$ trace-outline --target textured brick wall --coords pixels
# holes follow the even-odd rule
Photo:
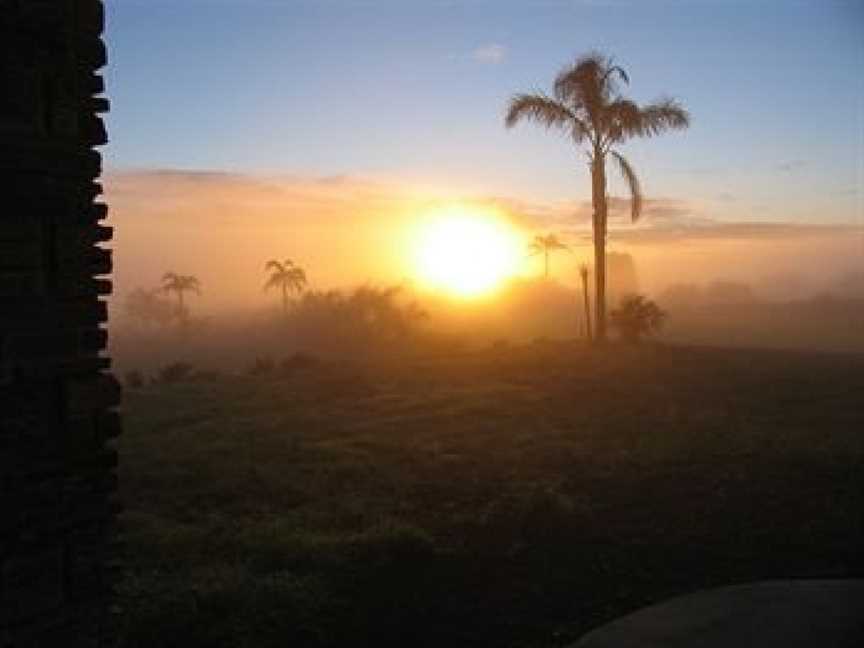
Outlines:
[[[94,148],[107,142],[101,114],[109,108],[98,71],[105,64],[105,47],[101,37],[104,19],[101,0],[0,0],[0,648],[47,646],[103,646],[110,643],[109,604],[112,582],[113,531],[116,452],[108,444],[119,432],[119,387],[107,371],[109,363],[101,354],[106,342],[106,306],[102,297],[110,293],[111,254],[100,245],[111,238],[111,229],[101,224],[108,210],[99,200],[101,156]]]

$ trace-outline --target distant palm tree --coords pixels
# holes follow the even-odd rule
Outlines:
[[[586,144],[586,152],[592,177],[593,230],[595,262],[597,341],[602,343],[606,336],[606,274],[605,251],[608,209],[606,189],[606,157],[611,156],[629,186],[631,197],[631,215],[634,222],[641,213],[642,196],[638,178],[627,160],[612,147],[635,137],[650,137],[670,129],[683,129],[689,125],[689,115],[679,104],[669,98],[642,107],[618,93],[618,82],[630,83],[627,73],[608,58],[595,52],[578,59],[559,73],[554,82],[553,97],[542,94],[516,94],[510,101],[504,123],[509,129],[523,119],[533,120],[548,129],[554,128],[567,134],[576,145]]]
[[[173,292],[177,295],[178,301],[178,307],[177,311],[181,321],[185,320],[187,313],[184,301],[184,293],[188,291],[201,295],[200,283],[196,276],[188,275],[179,275],[173,272],[168,272],[163,276],[161,290],[167,294]]]
[[[556,251],[561,250],[569,250],[568,246],[559,240],[557,236],[553,234],[544,236],[540,235],[536,235],[528,247],[530,257],[541,253],[544,258],[544,278],[548,279],[550,268],[550,255]]]
[[[592,326],[590,308],[590,302],[588,288],[588,282],[589,268],[586,263],[579,266],[579,271],[581,280],[583,296],[584,310],[586,325],[587,340],[592,341]]]
[[[272,288],[277,288],[281,289],[283,310],[287,314],[289,293],[295,293],[299,295],[304,290],[308,283],[305,271],[288,258],[283,263],[276,260],[271,260],[266,263],[265,270],[271,273],[265,285],[265,290]]]

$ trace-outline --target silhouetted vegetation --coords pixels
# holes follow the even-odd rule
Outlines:
[[[583,300],[583,307],[585,330],[585,336],[587,340],[591,341],[593,337],[592,326],[589,291],[588,287],[589,267],[585,264],[579,265],[579,272],[581,284]]]
[[[667,316],[654,302],[642,295],[632,295],[623,299],[619,307],[610,313],[610,319],[612,324],[619,332],[623,340],[630,343],[637,343],[645,336],[657,333],[661,328]]]
[[[562,131],[577,145],[585,144],[592,174],[592,189],[596,315],[596,339],[602,342],[606,336],[606,262],[605,253],[608,212],[606,174],[606,156],[612,158],[629,187],[632,221],[636,221],[641,214],[642,194],[637,175],[625,157],[613,147],[636,137],[652,137],[670,129],[683,129],[689,125],[689,114],[677,103],[669,98],[642,107],[619,94],[619,82],[628,83],[629,79],[625,71],[604,56],[593,53],[578,59],[559,73],[554,82],[553,97],[542,94],[517,94],[510,101],[505,121],[508,129],[524,119],[532,120],[547,128]]]
[[[536,235],[528,247],[529,255],[542,255],[544,264],[544,278],[549,278],[550,274],[550,255],[557,251],[569,251],[570,248],[565,244],[553,233],[548,235]]]
[[[126,371],[124,378],[124,384],[129,389],[139,389],[144,387],[146,383],[144,375],[137,370]]]
[[[157,382],[163,384],[171,384],[183,381],[188,379],[192,376],[194,368],[191,364],[183,362],[175,362],[162,367],[158,372],[156,378]]]
[[[343,354],[358,355],[367,355],[382,351],[388,354],[394,352],[394,345],[405,345],[415,338],[420,323],[427,315],[414,300],[402,300],[402,289],[396,286],[390,287],[361,286],[347,293],[336,291],[313,291],[305,293],[286,319],[286,329],[288,336],[303,339],[311,350],[338,356]]]
[[[161,290],[166,294],[174,293],[177,297],[177,303],[176,314],[181,323],[186,323],[189,319],[189,310],[185,303],[185,293],[190,292],[199,295],[201,294],[201,286],[197,277],[190,275],[179,275],[173,272],[168,272],[163,276]]]
[[[249,368],[248,373],[251,376],[264,376],[272,374],[276,366],[276,364],[272,357],[268,356],[256,357],[252,366]]]
[[[308,284],[306,273],[302,268],[298,266],[290,259],[287,259],[283,262],[272,260],[268,261],[265,266],[265,271],[271,272],[265,285],[265,289],[277,288],[281,291],[283,311],[287,313],[289,300],[289,294],[301,294]]]

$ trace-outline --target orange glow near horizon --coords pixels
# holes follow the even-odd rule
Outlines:
[[[415,232],[412,248],[413,263],[418,280],[430,288],[465,298],[477,297],[490,293],[506,279],[516,274],[523,257],[524,242],[516,230],[492,210],[461,206],[454,206],[432,212],[422,219]]]

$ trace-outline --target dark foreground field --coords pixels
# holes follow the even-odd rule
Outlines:
[[[703,587],[773,577],[864,576],[864,358],[681,348],[614,349],[599,355],[567,345],[539,344],[377,368],[322,365],[256,377],[205,376],[172,385],[153,385],[126,393],[126,432],[120,444],[128,573],[122,585],[121,630],[125,646],[556,646],[613,617],[662,598]]]

